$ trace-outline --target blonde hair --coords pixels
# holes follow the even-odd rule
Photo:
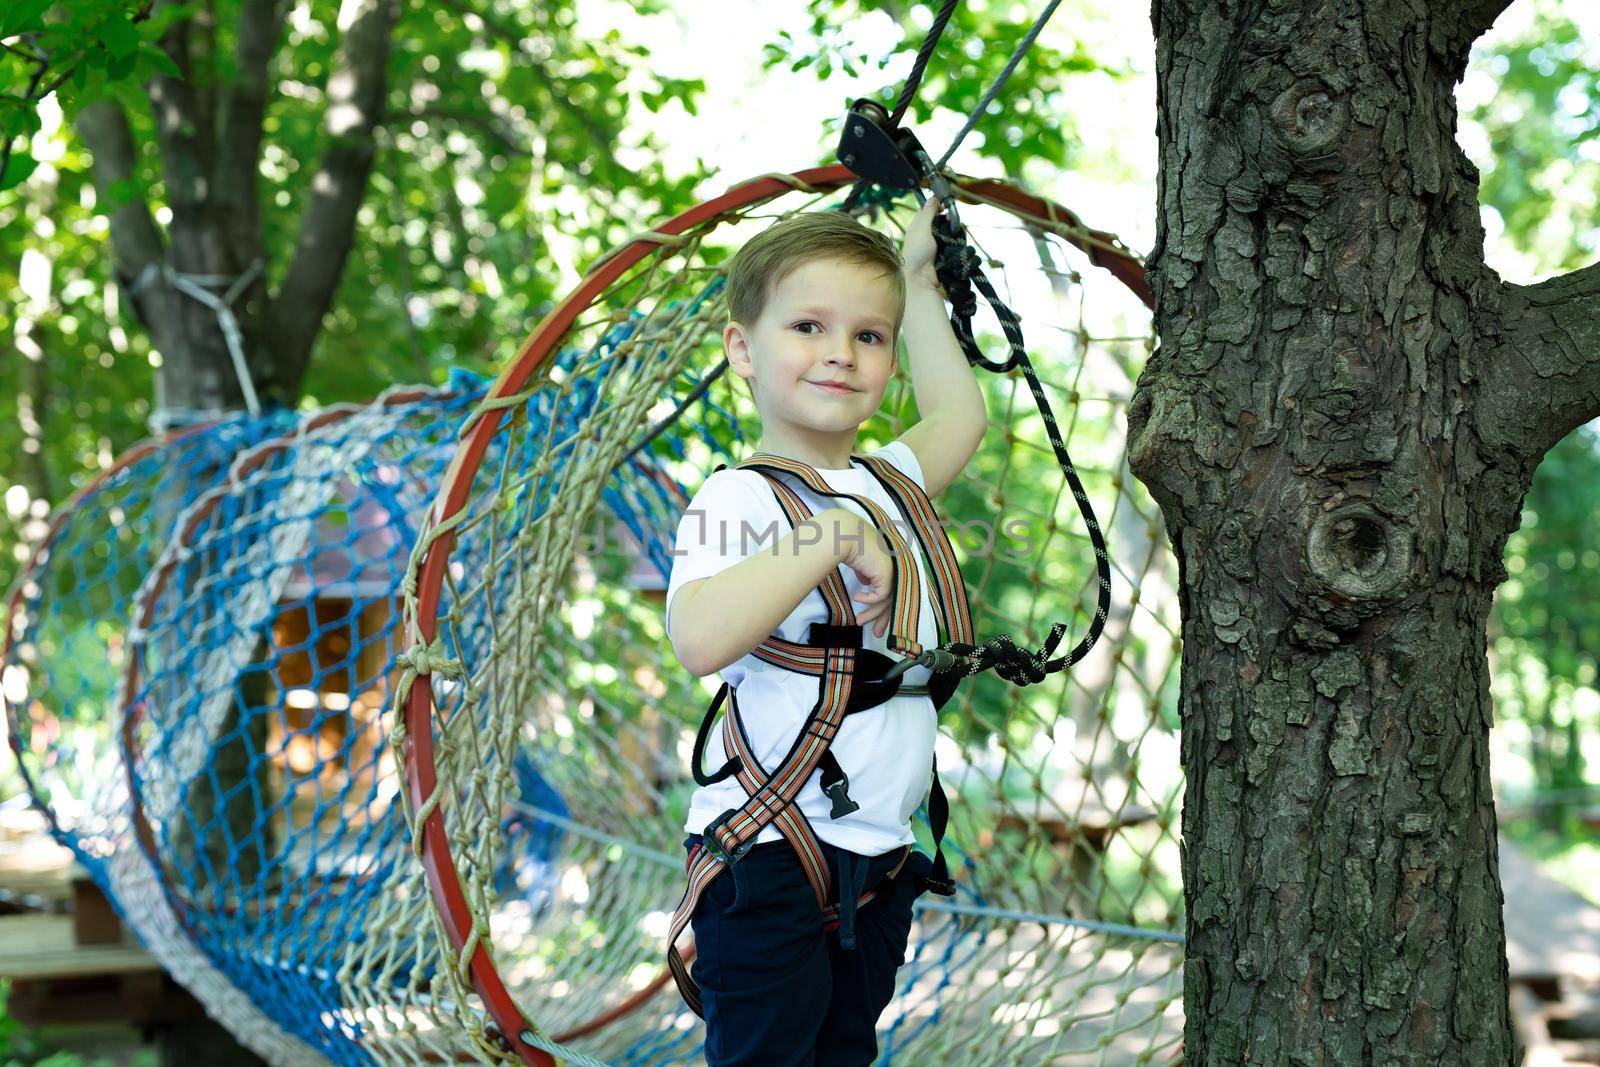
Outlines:
[[[774,287],[791,272],[808,261],[825,258],[836,258],[869,266],[880,266],[891,277],[897,301],[893,329],[897,337],[905,307],[905,285],[899,251],[889,237],[869,228],[843,212],[824,210],[795,213],[779,220],[746,242],[730,262],[726,291],[729,319],[750,327],[758,319]]]

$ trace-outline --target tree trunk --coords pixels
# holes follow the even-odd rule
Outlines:
[[[1488,745],[1491,712],[1485,631],[1504,547],[1543,451],[1600,407],[1600,330],[1586,327],[1600,284],[1593,270],[1534,287],[1505,286],[1483,263],[1475,170],[1456,146],[1453,90],[1472,43],[1507,1],[1324,3],[1156,0],[1160,226],[1150,264],[1161,344],[1143,374],[1129,415],[1132,467],[1161,503],[1180,566],[1183,625],[1182,756],[1187,782],[1182,837],[1188,933],[1185,993],[1187,1065],[1510,1064],[1513,1049]]]
[[[375,154],[376,130],[384,119],[389,50],[401,7],[399,0],[353,0],[328,82],[325,140],[292,255],[277,293],[268,292],[257,182],[263,119],[269,96],[268,70],[289,8],[277,0],[241,0],[233,81],[223,86],[196,75],[198,69],[216,70],[216,56],[197,63],[199,37],[190,18],[175,18],[160,41],[181,77],[156,76],[149,85],[171,221],[164,234],[155,225],[147,201],[114,191],[134,177],[137,148],[121,105],[107,98],[83,109],[76,128],[94,156],[93,175],[98,194],[108,206],[117,276],[162,360],[157,382],[156,409],[180,415],[242,408],[246,397],[217,300],[223,302],[237,327],[236,343],[261,402],[291,408],[297,403],[312,350],[346,264]]]

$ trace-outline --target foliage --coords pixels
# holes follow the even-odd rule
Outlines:
[[[1073,114],[1079,98],[1066,90],[1072,76],[1096,72],[1124,77],[1130,72],[1107,67],[1075,40],[1070,50],[1051,46],[1052,38],[1041,34],[968,140],[1007,177],[1022,179],[1068,168],[1076,158]],[[895,0],[809,0],[810,35],[820,45],[802,44],[786,31],[764,48],[764,66],[812,71],[825,79],[837,69],[882,89],[861,94],[876,97],[892,110],[911,67],[908,58],[916,53],[932,23],[933,7],[920,4],[907,8]],[[1034,9],[983,3],[959,3],[942,33],[903,121],[915,130],[927,125],[941,112],[965,117],[972,113],[1038,15]],[[904,35],[888,53],[877,53],[856,43],[851,28],[869,13],[887,14]],[[935,160],[944,152],[946,144],[925,140],[924,146]],[[827,132],[836,142],[839,120],[831,121]],[[904,73],[890,78],[889,70]]]
[[[1533,0],[1508,12],[1504,19],[1527,17],[1521,27],[1480,43],[1472,67],[1493,79],[1492,96],[1466,107],[1463,119],[1480,127],[1484,139],[1480,201],[1498,216],[1510,245],[1544,275],[1579,268],[1600,256],[1600,108],[1600,44],[1574,21],[1571,7],[1556,0]]]
[[[169,19],[182,14],[183,8],[171,7],[158,18],[152,18],[151,0],[17,0],[0,10],[0,192],[13,187],[31,175],[38,162],[30,153],[30,138],[40,131],[39,102],[52,95],[67,114],[74,115],[85,105],[106,94],[132,95],[131,87],[156,72],[176,73],[172,63],[154,43]]]
[[[111,1061],[98,1058],[92,1060],[70,1051],[53,1051],[42,1037],[24,1027],[6,1013],[9,982],[0,979],[0,1067],[110,1067]],[[134,1061],[143,1067],[154,1062],[154,1054],[145,1052]]]
[[[1574,828],[1574,820],[1600,800],[1593,785],[1600,773],[1585,757],[1584,742],[1600,734],[1600,697],[1594,692],[1600,667],[1600,547],[1592,536],[1600,517],[1600,427],[1582,427],[1552,449],[1541,464],[1525,503],[1523,524],[1508,543],[1506,564],[1509,576],[1495,598],[1494,642],[1498,719],[1515,730],[1528,770],[1528,787],[1517,791],[1512,810],[1531,801],[1539,824],[1564,837]]]
[[[686,208],[705,172],[665,175],[641,115],[671,105],[693,110],[700,80],[656,78],[648,73],[648,49],[612,31],[592,40],[579,37],[574,3],[523,2],[481,7],[410,0],[392,41],[387,115],[352,254],[311,363],[305,405],[365,399],[394,382],[441,381],[454,365],[491,374],[529,328],[594,259],[657,216]],[[16,458],[0,475],[0,587],[9,585],[45,513],[147,432],[160,353],[154,350],[115,279],[107,215],[121,205],[102,203],[90,178],[91,159],[71,124],[72,109],[57,94],[29,113],[36,172],[0,200],[0,291],[21,298],[0,301],[0,331],[15,338],[21,359],[0,360],[0,395],[16,398],[17,417],[0,420],[0,452]],[[340,36],[335,8],[298,4],[289,8],[282,43],[271,61],[269,97],[263,123],[259,193],[269,281],[276,285],[291,259],[317,162],[332,142],[323,124],[329,78]],[[132,88],[144,68],[136,67],[118,93],[137,147],[137,176],[113,195],[147,202],[158,225],[172,220],[149,98]],[[213,98],[226,93],[233,73],[240,0],[215,5],[215,33],[199,35],[208,50],[193,63],[194,90]],[[168,20],[194,15],[190,8],[161,8]],[[157,32],[159,16],[141,24],[141,34]],[[643,14],[662,9],[658,2],[636,6]]]

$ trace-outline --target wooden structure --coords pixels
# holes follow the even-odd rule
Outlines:
[[[1502,838],[1500,842],[1500,870],[1503,883],[1512,1010],[1523,1049],[1522,1067],[1575,1067],[1600,1064],[1600,909],[1567,887],[1541,874],[1525,851]]]

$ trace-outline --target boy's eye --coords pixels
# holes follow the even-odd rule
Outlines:
[[[805,335],[811,335],[812,329],[805,328],[816,328],[817,324],[810,320],[804,320],[793,325],[793,329],[799,330]],[[880,343],[883,337],[876,331],[868,331],[863,331],[859,336],[871,339],[869,343]]]

